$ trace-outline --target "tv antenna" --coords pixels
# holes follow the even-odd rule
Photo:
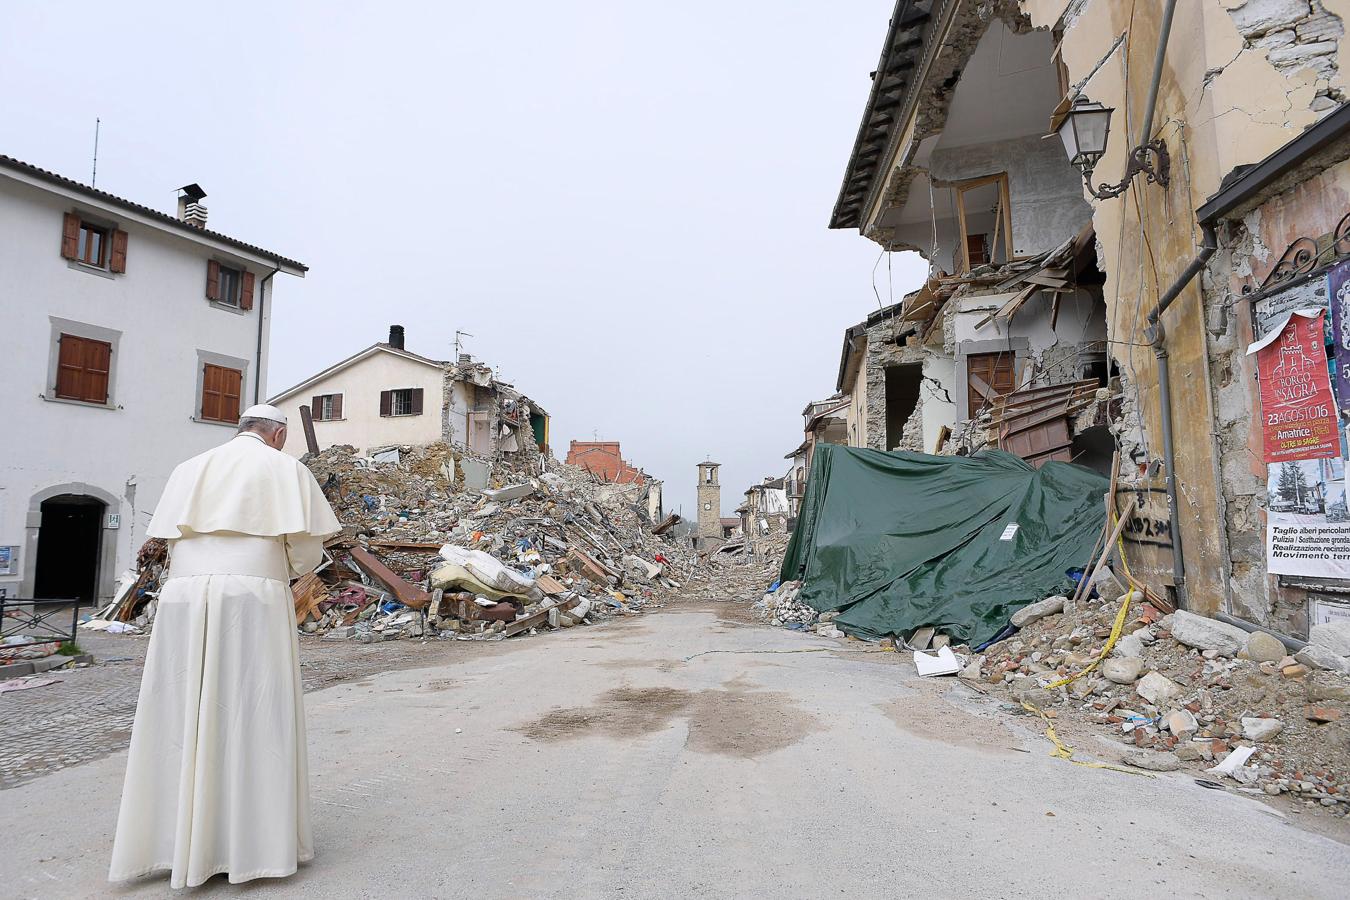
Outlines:
[[[463,346],[462,337],[475,337],[471,334],[456,329],[454,346],[457,361]]]
[[[93,162],[91,180],[91,187],[96,186],[97,168],[97,162],[99,135],[101,120],[96,116],[96,125],[94,141]]]

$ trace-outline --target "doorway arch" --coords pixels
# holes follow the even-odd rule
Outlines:
[[[116,570],[118,529],[108,529],[108,514],[120,514],[121,502],[114,494],[87,483],[68,483],[48,487],[31,495],[27,517],[21,594],[28,597],[57,596],[73,589],[85,604],[95,606],[112,595]]]

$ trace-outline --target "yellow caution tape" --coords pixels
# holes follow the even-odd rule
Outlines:
[[[1108,764],[1082,761],[1073,758],[1073,749],[1067,746],[1060,741],[1049,718],[1046,713],[1033,705],[1024,701],[1022,705],[1024,709],[1039,716],[1046,723],[1046,735],[1055,746],[1050,755],[1083,767],[1103,769],[1151,778],[1156,776],[1149,773]]]

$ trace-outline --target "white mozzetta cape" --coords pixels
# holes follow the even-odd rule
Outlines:
[[[196,534],[227,532],[265,537],[307,535],[322,539],[340,532],[342,528],[309,470],[299,461],[243,433],[227,443],[179,464],[170,476],[147,532],[147,536],[173,540]]]

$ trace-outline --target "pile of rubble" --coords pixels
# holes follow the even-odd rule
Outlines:
[[[776,582],[787,540],[787,535],[771,535],[753,547],[744,543],[725,545],[703,555],[703,564],[692,570],[683,595],[689,600],[721,602],[749,600],[761,596],[768,585]]]
[[[643,486],[601,483],[590,472],[540,457],[517,463],[500,460],[488,465],[442,443],[425,447],[396,447],[363,458],[350,447],[338,446],[305,458],[344,528],[325,544],[325,564],[292,585],[298,627],[327,639],[369,642],[405,638],[498,639],[549,628],[564,628],[662,605],[684,582],[698,559],[686,540],[654,536],[644,510]],[[121,621],[151,626],[161,558],[152,553],[131,590],[112,605]]]
[[[961,679],[1007,691],[1013,702],[1030,705],[1057,719],[1084,722],[1105,728],[1132,744],[1122,749],[1121,761],[1144,770],[1170,771],[1191,765],[1211,769],[1209,779],[1229,777],[1247,790],[1286,795],[1344,817],[1350,808],[1350,624],[1315,625],[1308,646],[1292,653],[1279,638],[1183,611],[1162,615],[1136,592],[1112,602],[1093,600],[1073,604],[1062,597],[1052,597],[1019,611],[1019,632],[977,656],[965,656]],[[1110,655],[1094,666],[1111,636],[1119,608],[1128,598],[1131,610]]]

